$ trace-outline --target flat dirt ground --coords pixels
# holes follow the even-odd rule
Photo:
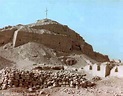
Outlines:
[[[102,80],[98,81],[96,86],[92,88],[84,88],[78,89],[66,87],[57,87],[51,88],[41,89],[35,92],[29,93],[28,90],[20,88],[15,88],[15,89],[13,88],[5,90],[0,91],[0,96],[123,96],[123,78],[109,77],[106,78]]]

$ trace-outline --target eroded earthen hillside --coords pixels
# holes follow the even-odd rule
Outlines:
[[[21,24],[14,26],[8,26],[4,28],[0,29],[0,50],[2,57],[9,58],[11,57],[10,61],[13,58],[21,58],[17,56],[20,55],[21,55],[22,60],[24,57],[22,56],[24,56],[28,57],[30,51],[31,51],[35,58],[39,56],[43,59],[42,60],[46,61],[42,54],[46,54],[47,58],[49,58],[57,56],[65,56],[66,54],[68,55],[72,53],[78,54],[84,54],[93,59],[99,62],[102,62],[109,61],[109,59],[107,55],[103,55],[99,53],[93,51],[93,47],[89,44],[77,33],[73,30],[68,27],[69,26],[63,25],[55,21],[53,21],[49,19],[42,19],[44,20],[39,20],[35,23],[30,24],[26,25],[21,25]],[[46,50],[42,47],[36,47],[36,45],[32,44],[28,44],[27,43],[32,42],[33,42],[37,44],[42,44],[42,46],[47,46],[45,47],[52,49],[55,55],[51,55],[52,52],[48,53],[46,48]],[[35,59],[34,59],[30,57],[27,59],[31,58],[32,62],[34,60],[35,62]],[[12,56],[7,56],[7,53],[11,55]],[[25,49],[26,44],[28,48],[26,49],[28,50]],[[37,51],[37,55],[34,51],[35,50]],[[59,60],[57,59],[52,59],[57,61]],[[33,49],[33,53],[31,50],[31,49]],[[9,44],[9,48],[8,46],[7,44]],[[27,52],[25,51],[29,51],[29,52],[25,53]],[[32,45],[33,47],[30,46]],[[21,53],[22,51],[22,55]],[[50,59],[49,61],[51,61]]]

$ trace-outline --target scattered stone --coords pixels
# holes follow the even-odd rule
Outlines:
[[[101,77],[97,76],[96,76],[92,78],[93,81],[97,81],[102,80]]]
[[[43,91],[40,91],[39,93],[40,95],[43,94],[47,94]]]
[[[50,96],[50,94],[45,95],[48,96]]]
[[[45,71],[41,70],[37,72],[33,71],[27,71],[21,70],[23,71],[12,69],[6,68],[8,69],[3,70],[2,74],[1,89],[3,89],[3,90],[8,88],[15,87],[20,87],[27,88],[29,92],[31,92],[37,90],[41,88],[48,88],[64,86],[65,87],[67,86],[73,88],[78,88],[76,89],[83,88],[91,87],[95,86],[95,83],[93,82],[89,82],[91,81],[85,80],[87,79],[83,77],[86,75],[72,74],[69,72],[60,71],[59,73],[59,71],[52,73],[54,72],[49,71]]]
[[[31,92],[34,90],[31,88],[29,88],[28,91]]]
[[[7,88],[7,84],[2,84],[2,90],[8,89]]]

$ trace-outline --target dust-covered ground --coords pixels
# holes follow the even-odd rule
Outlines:
[[[78,88],[80,89],[65,87],[53,87],[42,89],[40,89],[34,92],[30,92],[26,89],[20,88],[12,88],[5,90],[1,90],[0,92],[0,96],[123,96],[123,78],[109,77],[106,78],[96,82],[96,86],[89,88]]]
[[[11,48],[11,44],[8,44],[0,48],[0,52],[2,56],[3,57],[0,57],[1,66],[0,67],[1,69],[6,67],[7,65],[8,67],[11,66],[16,65],[16,68],[25,70],[29,70],[37,66],[41,66],[48,65],[54,66],[59,65],[63,65],[61,61],[59,61],[59,57],[57,57],[57,54],[59,53],[54,52],[54,50],[48,48],[42,45],[36,44],[38,43],[32,43],[32,42],[16,48]],[[16,88],[10,88],[6,90],[0,90],[0,96],[123,96],[123,78],[111,77],[105,77],[107,78],[102,78],[102,80],[95,82],[96,84],[96,86],[89,88],[79,88],[79,89],[67,87],[53,87],[42,89],[37,90],[33,92],[30,92],[26,89],[18,87]],[[74,58],[78,62],[74,65],[68,66],[64,65],[65,70],[76,72],[77,72],[80,74],[87,74],[86,78],[91,80],[92,76],[84,72],[81,68],[87,64],[86,60],[89,60],[94,62],[96,62],[85,55],[81,54],[76,55],[78,54],[73,55],[72,52],[68,57]],[[77,71],[74,70],[78,69],[77,70]],[[39,50],[34,50],[37,49]],[[63,56],[63,53],[62,54]]]

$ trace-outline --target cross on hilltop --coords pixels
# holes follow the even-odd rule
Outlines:
[[[47,14],[48,12],[47,7],[45,12],[46,14],[46,20],[47,18]]]

